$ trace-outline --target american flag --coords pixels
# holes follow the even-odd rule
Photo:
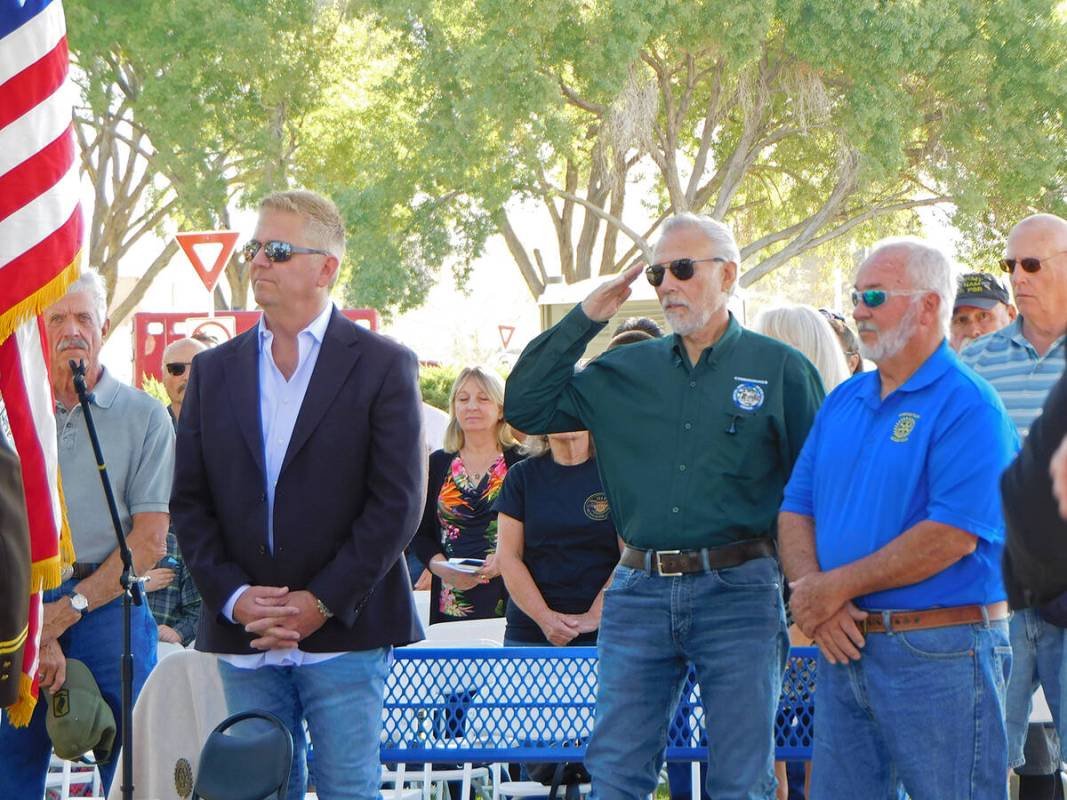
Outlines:
[[[40,312],[61,297],[78,274],[84,228],[79,204],[78,167],[72,128],[72,101],[67,79],[69,60],[63,9],[60,0],[0,0],[0,391],[20,461],[29,520],[32,567],[30,579],[30,611],[26,629],[18,634],[25,638],[18,700],[6,713],[13,725],[27,725],[36,702],[38,653],[42,618],[42,590],[60,585],[62,566],[72,561],[69,533],[66,529],[59,482],[54,404],[48,369],[49,351]],[[0,651],[19,640],[0,641]]]

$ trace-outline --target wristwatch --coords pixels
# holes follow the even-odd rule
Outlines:
[[[321,599],[316,598],[316,606],[318,611],[325,619],[329,619],[334,616],[334,615],[324,603]]]
[[[68,596],[73,609],[78,612],[81,617],[85,616],[88,610],[89,603],[87,598],[82,594],[75,592]]]

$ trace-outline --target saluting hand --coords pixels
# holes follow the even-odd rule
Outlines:
[[[592,291],[582,303],[582,310],[590,320],[597,322],[603,322],[608,320],[617,313],[624,302],[629,298],[632,293],[631,285],[641,273],[644,267],[643,262],[637,261],[613,279],[602,284]]]

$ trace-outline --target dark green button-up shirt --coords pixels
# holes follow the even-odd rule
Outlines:
[[[776,535],[776,519],[786,482],[824,395],[821,380],[812,364],[794,348],[742,328],[731,315],[725,334],[691,366],[682,339],[676,335],[627,345],[601,354],[578,373],[573,368],[588,343],[605,324],[590,320],[578,306],[556,325],[533,340],[524,350],[506,384],[505,417],[517,430],[534,434],[588,429],[595,440],[599,468],[616,527],[627,544],[645,549],[686,549],[715,546],[755,537]]]

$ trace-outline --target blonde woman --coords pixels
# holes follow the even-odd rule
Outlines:
[[[752,323],[751,330],[785,343],[800,351],[815,367],[823,381],[825,391],[828,395],[835,387],[849,378],[851,373],[838,339],[831,325],[821,313],[811,306],[803,305],[786,305],[761,311]]]
[[[499,377],[480,366],[462,369],[452,386],[443,448],[430,455],[427,499],[421,524],[413,542],[417,555],[433,576],[431,587],[430,623],[504,616],[506,606],[506,591],[496,563],[497,521],[493,506],[509,467],[521,458],[514,438],[503,418],[503,384]],[[456,568],[448,559],[469,559],[472,565]]]

